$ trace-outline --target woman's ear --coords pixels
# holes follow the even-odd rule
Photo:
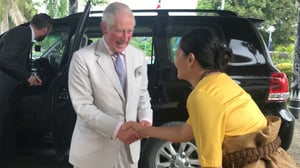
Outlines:
[[[195,55],[194,54],[190,52],[187,57],[189,63],[193,64],[195,60]]]
[[[188,71],[193,71],[191,70],[195,61],[195,57],[193,53],[189,53],[186,58],[186,64]]]

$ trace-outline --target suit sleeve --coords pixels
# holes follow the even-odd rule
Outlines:
[[[7,33],[1,40],[0,61],[0,66],[3,71],[9,75],[20,81],[25,81],[29,78],[30,74],[29,70],[28,69],[28,61],[29,57],[28,52],[31,45],[31,41],[30,36],[27,31],[19,30],[15,30],[15,31]]]
[[[147,65],[147,61],[145,60],[145,56],[143,56],[143,64],[142,68],[143,68],[141,72],[142,72],[142,76],[143,80],[142,79],[142,84],[140,92],[140,96],[138,106],[138,117],[139,121],[145,120],[150,122],[151,123],[152,123],[153,117],[153,113],[151,107],[150,98],[151,100],[148,90],[148,80]]]
[[[82,126],[88,127],[92,129],[103,136],[107,138],[112,138],[115,130],[115,126],[117,126],[120,121],[104,112],[99,108],[95,104],[95,93],[92,88],[89,74],[87,65],[84,59],[80,56],[84,53],[75,52],[72,59],[70,66],[69,73],[69,78],[68,82],[71,100],[75,111],[80,120],[83,121]]]

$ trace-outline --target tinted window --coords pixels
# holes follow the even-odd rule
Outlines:
[[[249,42],[241,40],[235,39],[231,39],[228,46],[231,48],[234,54],[234,60],[229,64],[233,66],[236,65],[245,65],[264,64],[265,62],[265,60],[263,56],[255,46]]]
[[[36,42],[33,47],[35,48],[33,51],[33,59],[46,58],[49,60],[52,65],[59,66],[60,64],[67,45],[68,38],[70,33],[70,30],[68,29],[53,29],[53,31],[41,42]]]
[[[215,33],[224,44],[232,49],[234,55],[235,55],[233,60],[230,64],[230,65],[235,66],[256,65],[254,64],[264,64],[267,62],[266,61],[263,55],[260,51],[255,45],[248,41],[234,38],[230,38],[233,36],[237,36],[233,33],[234,34],[227,33],[226,35],[226,39],[221,29],[216,26],[211,24],[212,25],[209,25],[214,27],[202,26],[208,28],[209,28],[215,32]],[[169,44],[171,52],[170,51],[171,55],[170,59],[173,63],[175,56],[177,47],[181,37],[183,33],[191,29],[191,27],[189,26],[174,26],[168,28],[169,35],[170,37]]]
[[[131,44],[137,48],[138,48],[144,52],[146,56],[147,62],[149,64],[153,64],[154,62],[153,50],[152,43],[152,36],[141,36],[143,37],[134,36],[133,38],[132,36]]]
[[[145,53],[148,64],[152,64],[154,63],[154,59],[153,40],[153,33],[152,29],[147,27],[137,26],[134,30],[133,36],[130,43],[132,45],[139,49]],[[85,43],[86,46],[92,42],[95,42],[101,39],[102,35],[103,36],[99,29],[99,27],[88,27],[83,38],[83,41],[88,41],[88,43],[83,42],[82,43],[82,44]]]

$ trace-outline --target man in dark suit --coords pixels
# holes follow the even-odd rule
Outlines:
[[[32,42],[37,41],[42,41],[48,34],[51,31],[53,22],[52,18],[46,14],[40,13],[42,14],[36,14],[32,19],[29,25],[21,25],[14,28],[4,33],[0,40],[0,107],[0,167],[3,167],[1,162],[6,159],[4,158],[7,154],[5,150],[7,143],[7,129],[9,124],[11,124],[9,119],[13,115],[10,110],[13,103],[13,99],[14,91],[18,85],[26,83],[30,86],[38,86],[42,85],[42,80],[38,77],[31,74],[30,64],[31,62],[30,57],[30,53],[32,46]]]

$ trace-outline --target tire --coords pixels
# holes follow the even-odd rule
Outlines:
[[[193,168],[200,167],[200,163],[198,159],[197,147],[193,141],[189,142],[179,143],[174,143],[153,138],[149,138],[143,142],[140,164],[140,168]],[[170,122],[161,126],[175,126],[182,125],[184,122]]]

